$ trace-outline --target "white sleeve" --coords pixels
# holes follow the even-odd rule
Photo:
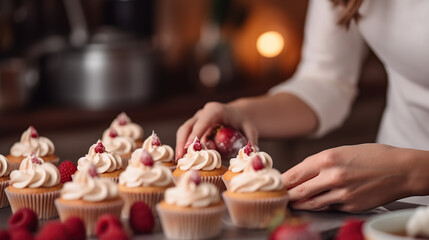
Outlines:
[[[320,136],[341,125],[347,116],[357,92],[357,84],[362,62],[367,52],[367,48],[354,22],[351,23],[348,30],[337,24],[339,14],[342,9],[334,6],[332,2],[328,0],[312,0],[309,4],[306,21],[301,61],[295,74],[288,80],[276,86],[269,91],[269,94],[274,94],[282,92],[288,92],[297,96],[312,108],[315,112],[318,118],[318,128],[314,134],[316,136]]]

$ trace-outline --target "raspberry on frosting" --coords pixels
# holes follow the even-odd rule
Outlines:
[[[208,149],[204,144],[200,142],[196,136],[193,143],[188,147],[187,152],[182,158],[178,160],[178,167],[182,170],[210,170],[219,169],[221,166],[221,157],[219,153],[215,150]]]
[[[39,136],[36,130],[33,126],[30,126],[21,136],[20,142],[17,142],[12,146],[10,151],[11,155],[18,157],[21,156],[26,156],[34,152],[39,152],[39,156],[43,157],[49,155],[54,155],[55,148],[51,140],[45,137]]]
[[[77,169],[80,171],[84,165],[88,163],[92,163],[96,168],[98,173],[112,172],[118,170],[122,168],[122,159],[118,154],[107,151],[106,150],[102,142],[98,139],[97,143],[92,145],[89,150],[88,154],[78,160],[78,164]]]
[[[153,131],[151,135],[146,139],[145,140],[142,146],[143,149],[147,151],[152,155],[153,161],[158,162],[172,162],[174,158],[174,152],[172,148],[170,146],[162,144],[160,139],[154,131]]]

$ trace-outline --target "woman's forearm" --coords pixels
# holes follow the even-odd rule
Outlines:
[[[257,97],[247,98],[242,98],[229,103],[228,105],[239,111],[255,125],[261,137],[290,137],[309,134],[314,131],[317,127],[318,122],[317,117],[313,110],[299,98],[289,93],[281,93],[274,95],[265,95]]]

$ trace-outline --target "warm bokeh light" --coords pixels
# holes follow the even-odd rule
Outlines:
[[[275,57],[283,50],[284,46],[284,41],[282,35],[279,33],[274,31],[270,31],[264,33],[258,37],[256,45],[257,47],[258,52],[263,56],[269,58]]]

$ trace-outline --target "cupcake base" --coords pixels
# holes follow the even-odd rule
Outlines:
[[[124,201],[119,197],[114,199],[100,202],[89,202],[81,200],[66,200],[59,198],[55,200],[55,204],[58,210],[59,216],[61,221],[65,221],[70,217],[74,216],[78,217],[82,219],[85,225],[87,236],[91,236],[95,235],[96,231],[96,222],[100,216],[107,213],[112,214],[120,218],[121,211],[124,204]]]
[[[265,229],[270,223],[278,210],[283,210],[287,207],[288,197],[286,193],[282,191],[278,192],[270,192],[262,193],[264,192],[248,193],[232,193],[228,191],[222,194],[233,224],[237,227],[255,229]]]
[[[222,225],[222,218],[225,212],[225,206],[223,201],[216,205],[201,208],[179,207],[167,204],[164,200],[156,206],[165,236],[170,239],[206,239],[216,237],[220,233]]]
[[[16,170],[18,170],[20,165],[22,161],[26,156],[20,156],[8,155],[6,158],[8,159],[11,169],[11,171]],[[42,158],[44,162],[48,162],[54,164],[57,168],[59,165],[59,160],[58,156],[54,155],[48,155],[46,156],[40,158]]]
[[[6,195],[4,190],[9,186],[10,178],[8,177],[0,177],[0,208],[3,208],[9,206],[9,202]]]
[[[40,220],[41,219],[47,219],[59,216],[54,204],[54,200],[60,196],[60,191],[62,187],[62,184],[57,185],[57,186],[49,188],[27,188],[19,189],[12,186],[8,186],[5,190],[8,199],[13,213],[22,208],[29,208],[36,212]]]
[[[151,209],[154,216],[157,216],[157,212],[155,208],[156,204],[163,200],[165,190],[169,187],[173,186],[163,187],[140,187],[132,188],[128,187],[118,184],[119,194],[124,201],[124,206],[121,214],[123,218],[128,218],[129,216],[130,209],[133,203],[138,201],[142,201],[146,203]]]
[[[222,175],[228,170],[225,166],[221,166],[221,168],[210,171],[198,170],[202,182],[212,183],[213,184],[218,188],[219,192],[220,193],[221,193],[226,190],[225,184],[224,183],[222,179]],[[174,183],[177,185],[180,180],[182,176],[186,171],[179,168],[177,168],[172,174]]]

